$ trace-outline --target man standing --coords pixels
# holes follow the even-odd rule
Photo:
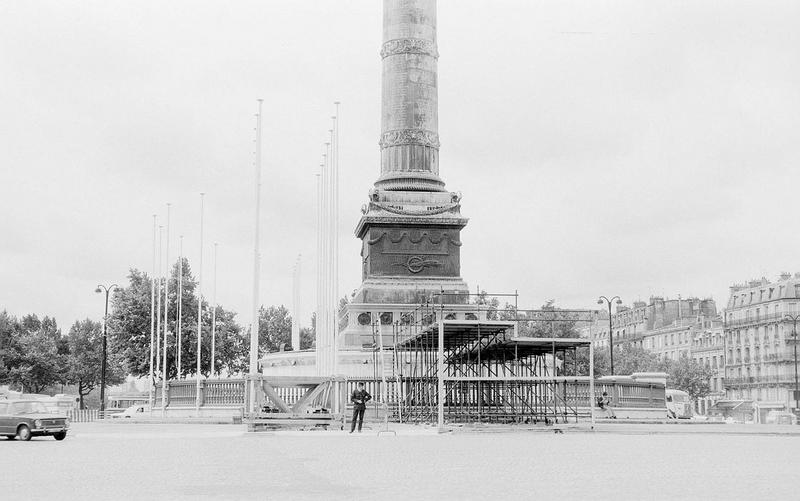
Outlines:
[[[356,426],[356,422],[358,422],[358,431],[361,432],[366,405],[366,403],[373,397],[366,391],[364,382],[359,382],[356,390],[354,390],[351,396],[351,401],[353,404],[353,414],[350,434],[354,431]]]

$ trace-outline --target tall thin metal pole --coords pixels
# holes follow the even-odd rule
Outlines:
[[[298,351],[300,347],[300,277],[301,255],[298,255],[293,271],[293,283],[292,306],[292,318],[291,341],[291,346],[294,351]]]
[[[595,423],[595,419],[594,410],[596,397],[595,392],[595,384],[594,361],[594,343],[590,334],[589,351],[589,399],[590,414],[591,428],[594,429]],[[591,329],[591,322],[590,327]],[[577,359],[577,352],[576,357]]]
[[[437,425],[440,432],[444,431],[444,411],[445,389],[445,371],[444,348],[444,319],[442,302],[444,297],[440,295],[439,299],[441,311],[437,317],[438,321],[437,352]]]
[[[179,252],[180,254],[178,263],[178,290],[176,330],[177,332],[177,378],[181,378],[182,372],[182,297],[183,293],[182,284],[183,258],[183,235],[180,235],[179,240]]]
[[[161,360],[160,356],[161,350],[161,301],[162,299],[161,290],[163,278],[163,261],[162,257],[163,253],[163,225],[159,225],[159,237],[158,260],[158,274],[156,300],[156,348],[155,352],[156,366],[156,374],[161,375]]]
[[[95,291],[97,293],[105,292],[105,302],[103,322],[102,354],[101,367],[100,398],[100,408],[101,418],[105,410],[105,394],[107,362],[107,328],[108,304],[110,291],[117,287],[116,283],[109,286],[102,285],[98,285]]]
[[[316,189],[317,193],[316,202],[317,216],[316,239],[316,281],[315,285],[316,293],[315,318],[315,337],[316,365],[318,369],[318,375],[322,373],[319,370],[321,362],[321,334],[322,302],[322,209],[322,171],[324,168],[324,164],[320,164],[320,172],[315,175],[316,179]]]
[[[196,368],[196,410],[198,415],[201,403],[201,390],[200,386],[201,378],[202,328],[202,304],[203,300],[202,291],[203,248],[203,236],[204,227],[203,223],[204,211],[204,197],[205,193],[201,192],[200,195],[200,241],[199,256],[198,279],[198,292],[197,297],[198,301],[197,316],[197,335]]]
[[[155,332],[155,318],[157,311],[155,305],[156,277],[156,259],[157,253],[156,248],[157,238],[157,216],[153,214],[153,233],[152,256],[151,291],[151,311],[150,318],[151,322],[150,331],[150,348],[149,369],[148,392],[148,400],[149,412],[152,413],[153,402],[154,372],[154,362],[155,348],[154,344]]]
[[[325,171],[325,164],[324,162],[319,165],[319,174],[317,174],[317,303],[316,314],[314,318],[315,354],[317,370],[317,376],[322,375],[322,349],[323,313],[324,309],[323,300],[323,271],[324,267],[323,263],[324,259],[322,251],[322,240],[323,236],[322,223],[322,214],[323,210],[322,199],[322,186],[323,174]]]
[[[324,325],[323,334],[324,338],[323,349],[323,362],[321,375],[329,376],[329,357],[331,330],[331,318],[330,289],[331,285],[330,268],[331,258],[330,203],[331,169],[330,141],[325,143],[326,149],[325,161],[326,167],[323,175],[324,189],[323,197],[324,203],[323,219],[324,237],[323,241],[324,247],[324,294],[323,304],[324,320]],[[332,141],[332,129],[330,129],[329,133]]]
[[[255,174],[255,211],[253,279],[252,316],[250,338],[250,348],[249,373],[251,377],[249,396],[249,412],[255,412],[256,403],[255,386],[255,377],[258,373],[259,310],[260,260],[260,216],[261,178],[261,145],[262,111],[263,100],[259,98],[256,129]]]
[[[334,236],[333,241],[333,289],[334,315],[332,357],[332,372],[337,373],[338,357],[337,353],[339,333],[339,306],[338,302],[339,286],[339,178],[339,142],[340,128],[339,101],[335,101],[334,136],[333,145],[334,155],[333,170],[334,174],[333,197],[333,214],[332,223]]]
[[[215,369],[215,338],[216,316],[217,302],[216,298],[217,286],[217,248],[218,244],[215,242],[213,247],[214,253],[213,274],[214,282],[212,296],[212,314],[211,337],[211,351],[210,376],[213,376]]]
[[[623,303],[622,302],[619,296],[615,296],[610,299],[605,296],[600,296],[596,304],[601,304],[606,303],[608,308],[609,339],[610,367],[612,377],[615,374],[614,369],[613,344],[614,344],[613,333],[612,318],[611,316],[612,304],[615,300],[618,305]]]
[[[800,315],[793,317],[793,334],[794,356],[795,381],[794,396],[796,406],[795,407],[795,413],[800,412],[800,393],[798,385],[798,364],[797,343],[798,345],[797,329],[796,327],[798,319],[800,319]]]
[[[615,373],[614,368],[614,362],[613,349],[614,345],[613,338],[612,321],[611,312],[612,308],[610,300],[608,303],[608,312],[609,334],[609,342],[610,364],[610,370],[612,377]]]
[[[103,414],[105,410],[105,384],[107,365],[107,327],[108,305],[109,290],[105,289],[105,304],[103,322],[102,356],[101,367],[100,403],[100,413]]]
[[[163,372],[162,383],[162,403],[161,408],[163,417],[166,410],[166,390],[168,373],[167,366],[168,326],[169,328],[168,315],[168,309],[169,299],[168,294],[170,273],[169,254],[169,244],[170,216],[171,204],[167,202],[167,220],[166,231],[165,254],[166,276],[164,286],[164,316],[163,349],[163,355],[162,368]]]

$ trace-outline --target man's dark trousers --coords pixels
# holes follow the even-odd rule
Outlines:
[[[357,420],[358,422],[358,431],[360,432],[362,428],[364,414],[365,412],[365,406],[355,405],[353,409],[353,413],[351,427],[351,432],[355,431],[356,425]]]

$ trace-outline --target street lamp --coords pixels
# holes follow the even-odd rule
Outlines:
[[[613,340],[612,320],[611,316],[612,304],[616,299],[616,305],[621,305],[622,302],[619,296],[615,296],[609,299],[605,296],[601,296],[596,303],[601,305],[605,302],[607,305],[608,311],[609,333],[610,362],[610,367],[611,375],[614,376]]]
[[[792,333],[793,339],[792,343],[794,347],[794,356],[795,378],[794,398],[795,402],[795,412],[800,411],[800,391],[798,391],[798,363],[797,346],[798,342],[797,333],[797,322],[800,317],[800,315],[793,316],[791,315],[786,315],[784,320],[791,320],[793,323],[793,329]]]
[[[105,307],[103,321],[102,355],[101,370],[100,403],[100,410],[101,416],[105,409],[105,383],[107,359],[107,326],[108,304],[110,291],[119,286],[114,284],[107,286],[101,284],[97,286],[95,292],[100,293],[105,292]]]

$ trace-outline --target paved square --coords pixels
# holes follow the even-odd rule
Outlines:
[[[374,432],[350,435],[340,432],[302,432],[246,434],[243,426],[78,423],[64,442],[42,437],[27,443],[0,440],[0,468],[3,473],[2,499],[523,499],[798,499],[797,478],[800,436],[726,434],[707,431],[720,429],[700,426],[672,426],[673,434],[645,434],[660,425],[641,427],[607,425],[595,433],[567,431],[563,434],[532,431],[458,433],[439,435],[428,429],[402,428],[400,436],[376,436]]]

